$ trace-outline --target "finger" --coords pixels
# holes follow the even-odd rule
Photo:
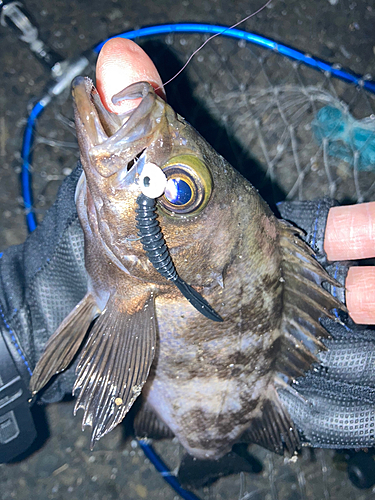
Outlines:
[[[146,53],[136,44],[130,40],[119,38],[115,38],[108,41],[103,47],[98,58],[96,72],[96,85],[103,102],[109,111],[118,113],[122,113],[134,107],[139,104],[140,100],[132,101],[123,101],[118,105],[114,105],[111,100],[114,95],[125,88],[129,85],[141,81],[147,81],[156,89],[162,86],[162,82],[157,70],[153,63]],[[162,89],[158,93],[164,98],[164,92]]]
[[[348,206],[334,207],[329,211],[326,228],[324,245],[324,249],[330,261],[343,260],[350,260],[375,257],[375,202]]]
[[[351,317],[356,323],[363,324],[375,324],[375,267],[364,266],[362,267],[350,267],[346,280],[346,303]]]

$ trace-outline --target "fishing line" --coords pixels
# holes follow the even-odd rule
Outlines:
[[[93,51],[98,54],[106,42],[113,38],[124,38],[132,40],[139,38],[163,34],[182,33],[222,34],[222,36],[241,40],[264,48],[278,53],[318,71],[322,71],[332,77],[340,79],[348,83],[353,84],[370,92],[375,94],[375,81],[369,79],[365,76],[356,74],[346,70],[342,69],[341,65],[327,62],[311,55],[257,34],[236,29],[229,30],[225,26],[195,23],[182,23],[180,24],[168,24],[156,26],[146,27],[124,33],[110,38],[94,47]]]
[[[165,87],[167,85],[180,75],[188,65],[195,55],[202,49],[203,49],[206,44],[216,37],[222,35],[226,32],[235,28],[246,21],[253,17],[265,9],[273,0],[268,0],[264,5],[255,12],[251,14],[229,27],[224,29],[224,30],[211,36],[205,41],[191,54],[186,62],[180,70],[171,78],[167,82],[163,83],[162,87]],[[156,91],[162,88],[159,87],[154,90]]]

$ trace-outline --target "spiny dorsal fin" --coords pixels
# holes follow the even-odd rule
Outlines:
[[[331,310],[335,308],[345,310],[345,306],[336,299],[321,286],[324,281],[337,286],[342,286],[328,275],[321,265],[315,260],[313,251],[300,237],[301,232],[284,221],[279,221],[280,241],[282,256],[281,270],[284,283],[283,299],[284,305],[281,326],[281,336],[276,340],[275,345],[279,353],[275,361],[275,369],[291,378],[303,375],[310,369],[312,364],[317,361],[316,354],[325,348],[320,339],[329,337],[328,333],[320,323],[320,318],[326,317],[335,318]]]
[[[100,311],[93,296],[88,292],[63,321],[48,341],[43,354],[39,360],[34,370],[30,383],[30,389],[33,395],[43,388],[54,375],[66,369],[72,361],[83,341],[89,327],[94,318],[100,314]]]
[[[292,379],[305,374],[317,360],[316,353],[326,348],[320,339],[328,337],[328,333],[320,323],[320,317],[335,317],[330,309],[337,308],[345,310],[345,306],[338,301],[321,286],[324,281],[337,286],[342,286],[332,279],[314,258],[314,254],[310,247],[300,238],[301,231],[283,221],[279,221],[280,245],[282,256],[281,270],[283,283],[283,312],[280,328],[280,334],[273,344],[274,351],[278,353],[273,366],[275,373],[274,386],[269,388],[259,415],[252,420],[251,426],[241,437],[245,440],[256,443],[276,453],[283,454],[286,450],[290,455],[299,449],[299,436],[294,424],[279,398],[275,387],[278,382],[278,374],[282,374]]]
[[[153,297],[149,296],[143,303],[140,309],[132,313],[122,311],[121,298],[111,296],[103,312],[94,325],[82,353],[77,368],[77,378],[72,391],[80,390],[75,407],[74,414],[80,408],[84,409],[82,427],[88,425],[92,427],[91,448],[94,442],[109,432],[122,421],[134,402],[141,392],[143,386],[147,379],[154,356],[156,340],[156,323]]]

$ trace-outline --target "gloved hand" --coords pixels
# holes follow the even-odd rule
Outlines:
[[[35,431],[28,402],[31,396],[28,386],[32,371],[43,351],[45,343],[65,317],[86,293],[86,274],[83,257],[83,234],[79,223],[74,201],[75,187],[81,171],[79,166],[62,185],[55,203],[48,212],[43,222],[28,238],[24,244],[6,249],[0,260],[0,435],[0,462],[9,461],[27,448],[35,438]],[[43,394],[42,400],[46,402],[59,401],[72,387],[74,379],[74,368],[61,374]]]
[[[20,448],[33,435],[26,430],[33,424],[27,417],[28,384],[31,372],[42,352],[45,343],[61,322],[86,293],[87,284],[83,258],[83,234],[79,225],[74,202],[75,186],[80,174],[79,166],[60,188],[57,200],[43,222],[24,244],[5,251],[0,261],[0,328],[6,347],[0,348],[0,385],[0,450],[0,461],[7,461],[20,452]],[[334,448],[374,446],[374,363],[375,339],[372,331],[355,326],[348,317],[340,317],[341,323],[329,320],[324,324],[334,338],[325,342],[329,350],[319,354],[321,364],[293,384],[294,392],[281,390],[280,395],[300,432],[302,440],[314,446]],[[323,246],[326,219],[333,202],[323,200],[316,202],[293,202],[280,204],[281,215],[306,231],[306,239],[317,253],[318,259],[327,267]],[[58,401],[73,388],[75,365],[57,377],[41,395],[44,402]],[[151,61],[137,57],[137,67],[144,70],[141,74],[158,85]],[[347,269],[346,264],[336,264],[326,268],[338,280],[344,282]],[[121,89],[129,79],[135,81],[141,78],[136,69],[132,76],[126,67],[126,75],[120,79]],[[97,84],[102,93],[111,95],[120,89],[104,87],[99,77]],[[335,289],[333,293],[344,299],[343,289]],[[116,41],[118,50],[123,50],[121,46],[126,41]]]
[[[304,377],[298,379],[293,385],[295,393],[283,390],[278,392],[300,432],[301,440],[315,447],[326,448],[353,448],[374,447],[375,440],[375,331],[356,325],[347,314],[337,313],[337,322],[327,319],[322,322],[333,338],[324,342],[328,350],[319,354],[320,365],[315,367]],[[332,254],[331,228],[327,228],[329,238],[325,238],[327,219],[330,209],[336,204],[330,200],[320,200],[312,202],[282,202],[278,207],[282,217],[294,223],[306,232],[306,240],[316,253],[316,257],[332,277],[344,285],[348,271],[357,268],[349,267],[349,262],[337,262],[329,265],[323,245],[328,253]],[[328,287],[331,293],[345,303],[345,288]],[[346,255],[352,256],[350,249],[350,238],[346,242]],[[364,322],[363,311],[356,315]],[[357,306],[357,298],[351,300]],[[331,210],[330,217],[335,212]],[[341,207],[346,210],[350,207]]]

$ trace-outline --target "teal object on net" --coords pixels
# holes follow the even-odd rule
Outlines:
[[[375,170],[375,119],[370,118],[366,118],[362,120],[356,120],[348,111],[329,105],[327,105],[319,110],[311,124],[314,135],[320,145],[326,140],[328,154],[333,157],[343,160],[361,171],[366,171]]]

